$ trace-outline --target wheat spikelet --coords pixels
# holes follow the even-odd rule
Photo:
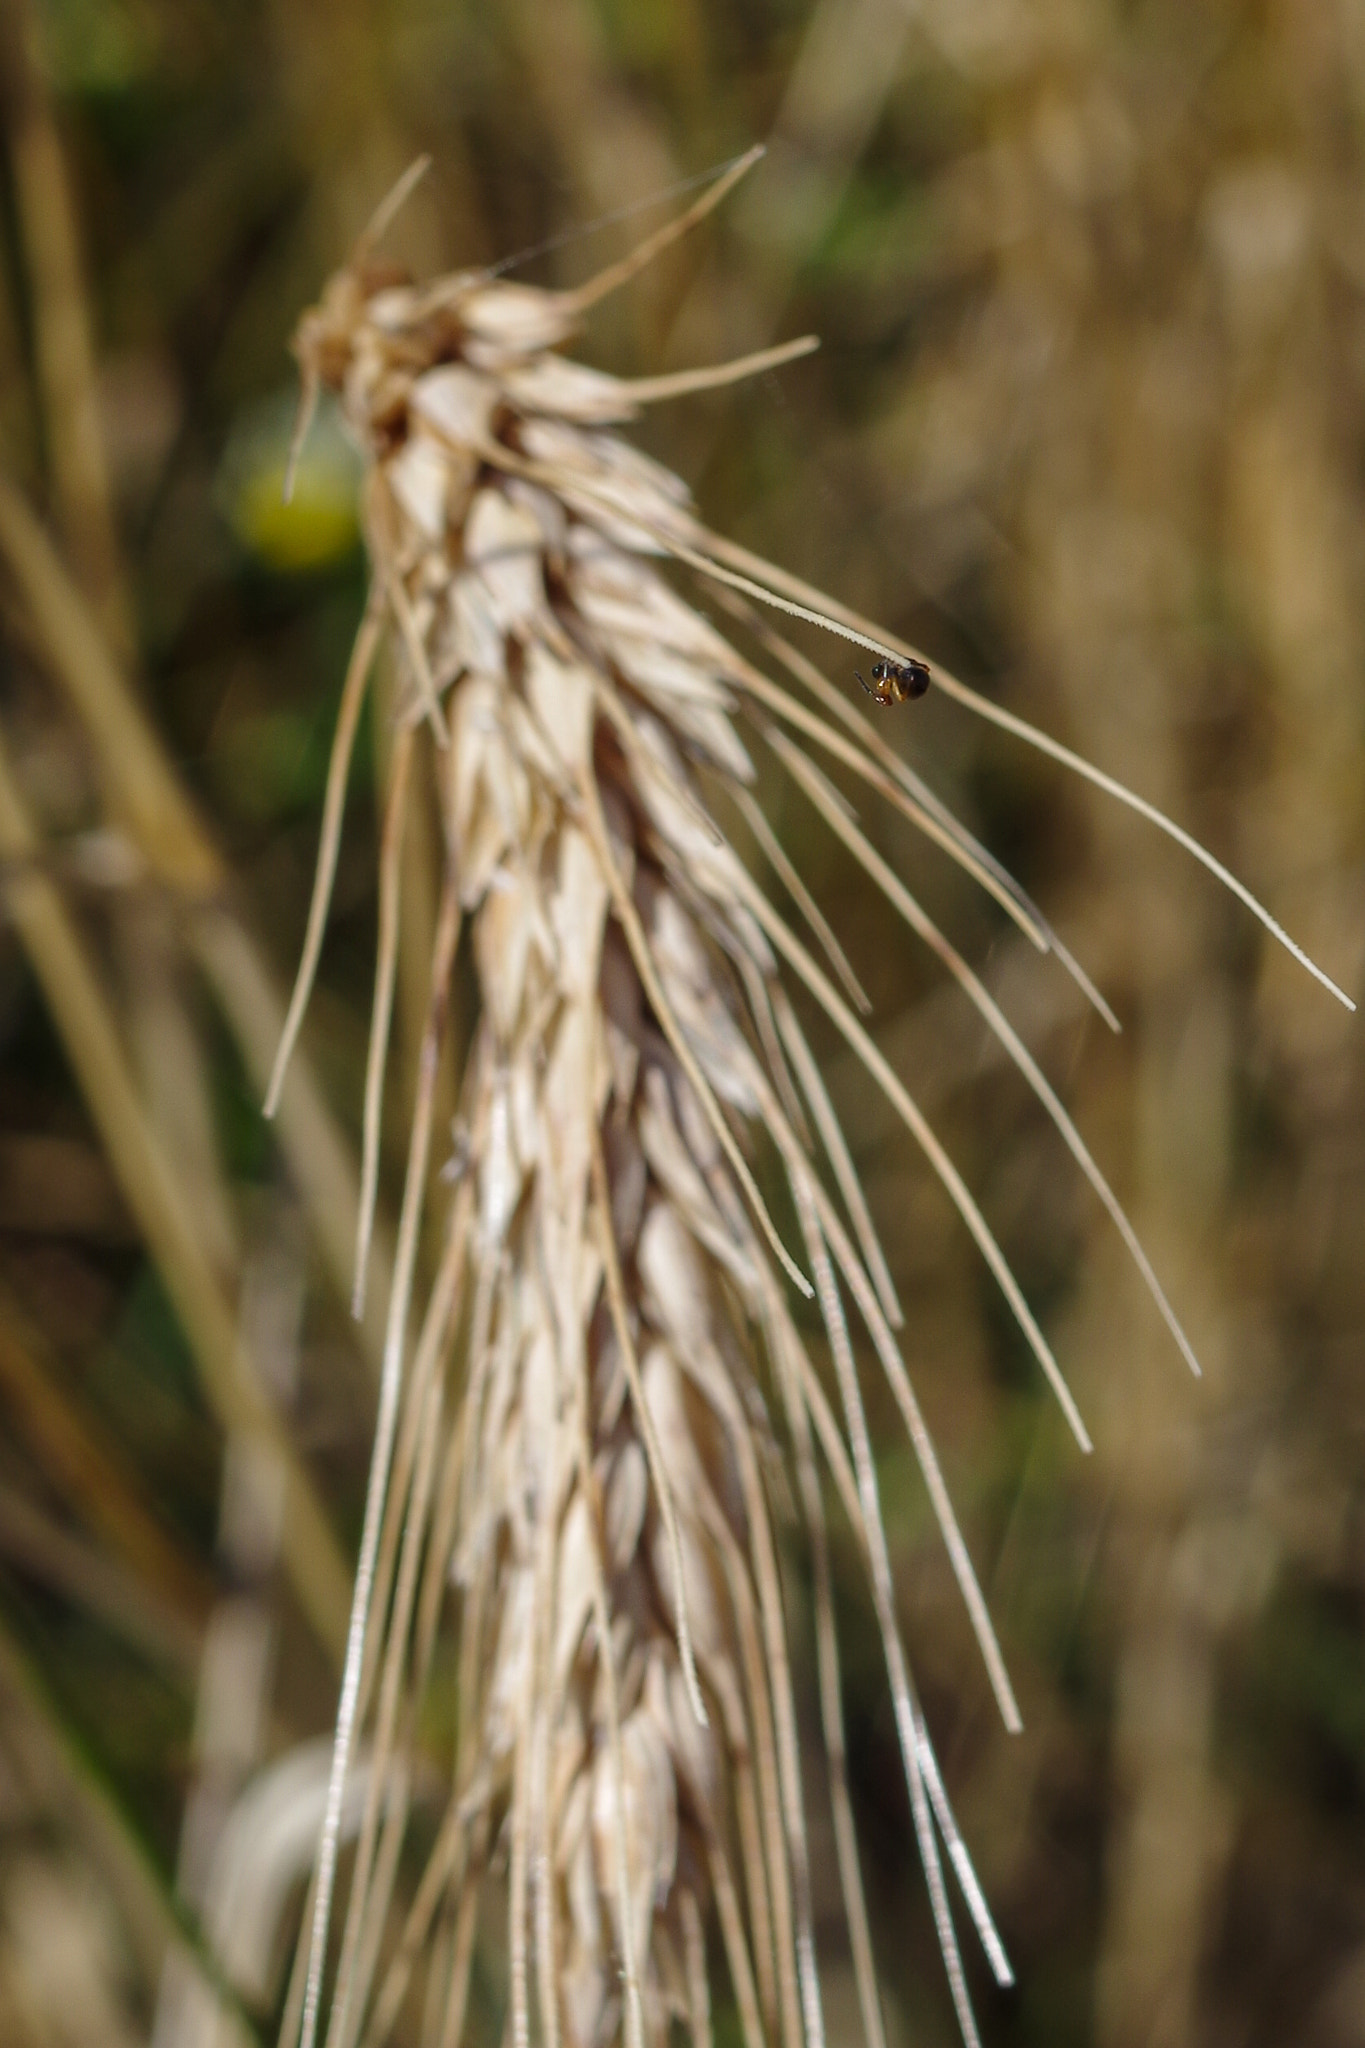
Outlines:
[[[999,1033],[1111,1214],[1191,1365],[1196,1363],[1130,1227],[1059,1101],[979,981],[871,847],[813,755],[824,752],[909,815],[1094,993],[1034,907],[837,690],[752,613],[751,599],[798,613],[890,658],[905,653],[852,615],[707,533],[679,482],[610,431],[646,404],[798,355],[803,341],[723,369],[629,384],[560,355],[586,310],[725,193],[746,157],[683,216],[575,294],[464,272],[419,288],[383,268],[374,246],[405,181],[298,331],[305,420],[320,386],[335,389],[368,464],[363,512],[374,583],[343,697],[308,941],[270,1098],[273,1104],[306,1002],[325,920],[349,757],[376,638],[388,625],[405,675],[381,844],[379,961],[368,1077],[357,1293],[363,1292],[392,991],[403,816],[414,748],[435,750],[445,841],[445,869],[327,1824],[283,2035],[339,2048],[384,2038],[419,1971],[431,2041],[460,2040],[479,1914],[505,1898],[512,2041],[661,2043],[675,2018],[709,2041],[707,1932],[716,1927],[748,2048],[823,2040],[796,1726],[768,1485],[781,1420],[813,1562],[820,1691],[840,1869],[867,2042],[883,2034],[847,1792],[819,1453],[864,1548],[887,1664],[914,1823],[961,2028],[976,2039],[949,1906],[943,1851],[998,1979],[1010,1971],[949,1807],[901,1642],[847,1303],[852,1302],[909,1430],[1005,1720],[1019,1725],[1009,1682],[894,1333],[901,1313],[851,1161],[778,969],[784,960],[864,1061],[934,1165],[1085,1445],[1089,1440],[1049,1347],[961,1177],[855,1013],[868,1007],[847,959],[752,800],[741,714]],[[452,1583],[459,1645],[459,1750],[434,1846],[396,1932],[392,1896],[419,1759],[416,1727]],[[433,1092],[453,962],[467,943],[479,992],[437,1276],[419,1317],[412,1312],[417,1244],[433,1161]],[[368,1797],[326,2010],[322,2003],[342,1792],[360,1735],[369,1736]],[[736,856],[723,828],[745,816],[833,969],[834,981]],[[792,680],[778,683],[674,591],[668,561],[693,571]],[[800,1235],[795,1252],[765,1207],[750,1163],[759,1137],[781,1161]],[[836,1414],[788,1307],[787,1281],[815,1295],[834,1367]]]

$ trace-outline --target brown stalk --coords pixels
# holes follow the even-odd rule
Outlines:
[[[286,1478],[282,1552],[301,1605],[325,1646],[335,1653],[343,1638],[348,1576],[313,1488],[239,1345],[234,1316],[188,1220],[188,1208],[141,1106],[107,1003],[57,892],[45,878],[33,873],[10,884],[9,908],[129,1208],[136,1217],[191,1347],[205,1396],[224,1426],[266,1446]],[[36,845],[4,747],[0,741],[0,854],[26,861]]]
[[[256,942],[229,903],[228,879],[216,850],[51,542],[17,490],[0,477],[0,549],[22,596],[50,672],[71,703],[93,747],[114,814],[126,826],[152,871],[185,905],[187,935],[253,1079],[264,1092],[281,1034],[284,1010]],[[356,1233],[357,1174],[346,1145],[305,1060],[299,1056],[281,1098],[277,1124],[281,1146],[305,1202],[335,1287],[344,1301],[350,1298]],[[376,1366],[382,1350],[382,1307],[369,1314],[359,1331],[366,1354]],[[391,1253],[376,1242],[374,1260],[386,1283]]]
[[[41,53],[38,11],[29,0],[11,0],[0,20],[0,88],[4,94],[18,217],[31,293],[36,365],[54,492],[69,546],[109,643],[125,657],[133,646],[132,621],[113,516],[109,478],[99,414],[94,347],[75,208]]]
[[[202,1617],[170,1603],[163,1591],[38,1506],[15,1487],[0,1484],[0,1556],[141,1651],[193,1682],[202,1648]]]
[[[74,1740],[29,1655],[0,1616],[0,1696],[19,1711],[6,1714],[7,1743],[19,1773],[44,1811],[69,1829],[103,1875],[112,1896],[117,1897],[145,1985],[155,1986],[169,1947],[185,1938],[182,1921],[165,1882],[111,1791],[94,1770],[85,1745]],[[209,1972],[206,1979],[228,2008],[232,2002],[215,1973]]]
[[[213,1594],[210,1584],[144,1505],[131,1473],[125,1470],[113,1446],[103,1441],[89,1417],[61,1390],[62,1375],[45,1339],[7,1289],[0,1286],[0,1381],[19,1429],[53,1481],[67,1495],[87,1523],[160,1598],[194,1624],[201,1623]]]

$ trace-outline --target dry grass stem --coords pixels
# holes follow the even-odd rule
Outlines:
[[[93,750],[113,815],[134,841],[152,876],[167,887],[185,910],[189,941],[253,1078],[265,1089],[281,1042],[284,1011],[256,942],[232,906],[226,869],[154,730],[41,525],[13,487],[0,477],[0,548],[32,624],[44,664],[75,712]],[[281,1146],[307,1207],[335,1286],[349,1299],[356,1240],[356,1169],[307,1061],[295,1050],[288,1086],[279,1099],[277,1125]],[[382,1320],[372,1313],[361,1326],[362,1341],[377,1370],[382,1348]],[[390,1254],[387,1242],[375,1245],[374,1262],[387,1290]]]
[[[221,1422],[259,1445],[281,1474],[283,1501],[282,1553],[304,1612],[328,1651],[340,1649],[347,1598],[345,1568],[316,1493],[241,1346],[234,1314],[190,1221],[191,1209],[147,1117],[112,1015],[72,920],[53,884],[37,873],[10,883],[8,907],[131,1213],[135,1216],[187,1337],[205,1397]],[[0,856],[26,862],[36,844],[6,752],[0,743]]]

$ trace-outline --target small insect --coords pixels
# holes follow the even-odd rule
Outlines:
[[[918,698],[926,692],[932,679],[929,667],[916,659],[902,663],[881,657],[871,668],[871,682],[866,681],[861,672],[855,670],[858,680],[879,705],[886,707],[900,704],[908,698]]]

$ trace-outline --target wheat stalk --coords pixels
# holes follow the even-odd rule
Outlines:
[[[661,2042],[675,2018],[709,2042],[707,1927],[717,1926],[747,2048],[823,2040],[796,1723],[766,1470],[779,1451],[759,1382],[779,1401],[813,1563],[821,1702],[839,1865],[867,2043],[884,2039],[847,1788],[820,1456],[864,1549],[888,1670],[914,1824],[962,2034],[977,2040],[949,1906],[944,1850],[996,1978],[1010,1969],[948,1803],[901,1638],[847,1303],[851,1302],[906,1422],[1006,1724],[1020,1725],[1007,1673],[895,1336],[901,1312],[847,1148],[778,969],[784,960],[869,1069],[931,1162],[1001,1288],[1083,1447],[1089,1440],[1054,1357],[965,1182],[856,1014],[868,1004],[836,940],[754,802],[742,717],[967,994],[1027,1078],[1113,1219],[1189,1364],[1198,1364],[1123,1213],[1060,1102],[980,981],[873,849],[814,755],[823,752],[899,808],[969,871],[1117,1024],[1032,903],[907,768],[875,725],[751,609],[785,609],[893,661],[912,653],[841,607],[705,530],[678,481],[610,431],[649,404],[792,359],[808,339],[717,369],[630,383],[560,355],[588,309],[714,206],[754,159],[751,151],[683,214],[577,292],[551,292],[468,271],[416,287],[378,262],[377,239],[423,166],[414,166],[298,330],[303,432],[320,387],[333,388],[368,462],[363,511],[374,580],[343,695],[305,952],[269,1096],[273,1108],[307,1001],[325,923],[349,761],[376,641],[387,625],[405,674],[380,851],[380,943],[367,1088],[357,1302],[363,1296],[394,970],[403,818],[414,747],[434,751],[446,858],[327,1818],[282,2039],[312,2048],[320,2025],[342,1798],[356,1740],[368,1732],[372,1770],[327,2017],[326,2048],[382,2040],[424,1963],[430,2040],[460,2040],[479,1916],[498,1878],[506,1895],[511,2040],[580,2047]],[[442,1822],[397,1936],[384,1942],[418,1760],[416,1723],[455,1583],[461,1732]],[[433,1095],[453,962],[466,942],[480,993],[438,1272],[410,1346],[417,1252],[434,1146]],[[1217,871],[1301,960],[1267,912],[1152,807],[936,670],[938,685],[1131,802]],[[724,826],[744,817],[815,938],[808,948],[736,856]],[[669,562],[691,572],[788,678],[777,682],[672,587]],[[798,1258],[766,1208],[749,1162],[760,1135],[782,1164],[801,1238]],[[816,1299],[834,1367],[836,1414],[789,1308],[783,1277]]]

